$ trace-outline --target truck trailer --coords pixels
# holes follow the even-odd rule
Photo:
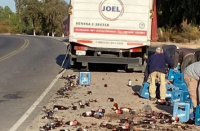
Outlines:
[[[65,24],[65,34],[69,36],[70,50],[71,60],[70,65],[78,65],[87,68],[89,63],[114,64],[125,65],[127,70],[138,71],[144,71],[146,64],[146,60],[151,40],[152,23],[153,13],[153,0],[71,0],[69,6],[68,15],[64,22]]]

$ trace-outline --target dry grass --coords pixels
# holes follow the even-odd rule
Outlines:
[[[180,31],[174,30],[172,32],[172,29],[165,30],[163,29],[159,29],[158,34],[159,40],[157,41],[162,42],[167,42],[169,41],[177,43],[198,43],[198,42],[200,38],[200,32],[198,28],[198,27],[192,25],[187,23],[185,20],[184,22],[182,22],[180,29]]]

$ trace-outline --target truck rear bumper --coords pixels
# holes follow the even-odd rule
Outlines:
[[[142,58],[138,57],[139,58],[133,58],[117,57],[111,57],[89,56],[76,56],[72,55],[71,57],[72,61],[71,59],[71,65],[74,65],[74,62],[81,63],[82,63],[82,66],[87,66],[89,62],[90,63],[94,63],[109,64],[116,64],[127,65],[127,67],[128,69],[141,70],[143,69],[142,62]]]

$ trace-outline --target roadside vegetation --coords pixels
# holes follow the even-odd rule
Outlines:
[[[35,35],[33,34],[40,35],[45,35],[49,34],[50,35],[61,36],[63,31],[62,32],[63,24],[63,19],[66,17],[68,9],[68,4],[63,0],[15,0],[16,10],[16,12],[12,12],[8,6],[4,7],[4,8],[0,6],[0,33],[12,33],[16,34],[17,33],[22,34],[26,34]]]
[[[26,34],[35,35],[33,34],[40,35],[50,35],[61,36],[63,31],[63,19],[67,16],[68,8],[68,4],[63,0],[15,0],[16,6],[16,12],[12,12],[9,7],[4,7],[4,8],[0,6],[0,33],[15,33]],[[163,42],[170,42],[183,43],[198,42],[200,37],[200,1],[198,0],[157,0],[157,9],[158,31],[158,37],[159,37],[158,41]]]
[[[164,42],[168,41],[172,42],[183,43],[198,42],[200,35],[199,27],[200,25],[200,1],[198,0],[157,0],[157,4],[158,26],[158,31],[159,41]]]

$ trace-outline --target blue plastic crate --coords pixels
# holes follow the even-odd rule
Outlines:
[[[167,100],[171,100],[172,96],[172,91],[166,91],[166,98]]]
[[[151,85],[147,82],[145,82],[142,86],[139,92],[139,95],[144,98],[149,99],[150,98],[149,89],[149,85]]]
[[[174,83],[175,88],[176,87],[180,90],[184,91],[188,91],[188,88],[186,83],[184,82],[182,83]]]
[[[183,102],[190,103],[190,108],[193,108],[192,99],[191,101],[190,95],[188,91],[184,91],[182,92],[181,101]]]
[[[150,98],[149,89],[150,84],[147,82],[145,82],[142,86],[139,92],[139,95],[144,98],[149,99]],[[170,90],[167,89],[166,92],[166,97],[167,99],[171,99],[172,95],[172,91]],[[156,88],[157,86],[156,93],[156,97],[159,98],[160,96],[159,88],[160,84],[156,83]],[[169,88],[172,87],[174,88],[174,86],[170,85],[170,87],[166,84],[166,88],[167,88],[171,89]]]
[[[177,90],[179,90],[179,88],[172,84],[168,84],[167,82],[166,87],[166,89]]]
[[[172,69],[170,69],[168,73],[167,79],[171,81],[175,80],[174,79],[174,75],[176,72]]]
[[[89,72],[79,72],[79,85],[90,85],[91,83],[91,73]]]
[[[173,85],[174,84],[181,84],[185,82],[184,79],[184,75],[182,73],[178,72],[177,71],[174,75]]]
[[[188,103],[181,102],[177,102],[174,104],[173,111],[173,117],[178,117],[180,122],[187,122],[189,120],[190,110],[190,104]]]
[[[175,102],[181,102],[182,92],[184,91],[178,90],[173,90],[172,93],[171,103],[174,105]]]
[[[200,123],[200,106],[196,106],[195,115],[195,125],[198,125],[199,127]]]

